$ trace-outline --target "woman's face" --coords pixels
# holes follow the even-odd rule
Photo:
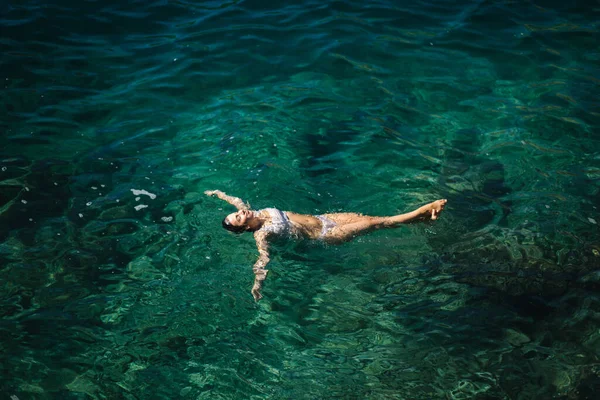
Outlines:
[[[246,226],[247,222],[248,222],[252,219],[253,215],[252,211],[246,210],[241,210],[237,212],[229,214],[226,218],[227,219],[229,224],[233,226]]]

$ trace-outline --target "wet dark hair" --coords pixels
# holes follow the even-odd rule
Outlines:
[[[247,226],[246,225],[236,226],[233,225],[228,222],[227,217],[225,217],[222,222],[222,226],[227,230],[234,233],[239,234],[243,233],[247,230]]]

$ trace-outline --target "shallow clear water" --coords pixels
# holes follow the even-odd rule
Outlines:
[[[509,1],[303,2],[82,1],[11,1],[0,4],[2,104],[0,108],[0,341],[3,396],[24,399],[172,399],[331,399],[468,399],[592,398],[600,388],[600,232],[599,47],[600,5],[596,2]],[[405,211],[438,198],[450,199],[446,211],[437,223],[377,232],[341,246],[276,242],[263,300],[255,304],[249,292],[256,253],[251,236],[233,236],[219,227],[230,206],[201,194],[206,189],[220,189],[249,201],[256,208],[272,207],[312,214],[345,210],[383,216]],[[145,190],[157,196],[135,195],[131,189]]]

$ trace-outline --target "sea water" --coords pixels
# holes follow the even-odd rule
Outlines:
[[[600,388],[600,245],[599,38],[600,4],[592,1],[300,1],[30,1],[4,1],[0,7],[0,312],[1,396],[20,399],[488,399],[595,398]],[[274,242],[262,301],[255,303],[250,293],[257,252],[251,235],[234,235],[221,229],[221,219],[234,208],[202,192],[218,188],[259,208],[272,207],[310,214],[345,211],[392,216],[442,197],[449,201],[439,221],[376,232],[339,246],[283,241]]]

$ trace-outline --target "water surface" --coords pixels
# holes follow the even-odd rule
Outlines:
[[[600,197],[599,6],[597,2],[515,1],[320,2],[66,1],[45,2],[30,0],[0,5],[2,104],[0,108],[0,338],[3,395],[27,399],[388,399],[592,399],[600,388],[599,212]],[[257,256],[251,236],[233,236],[219,227],[230,206],[201,194],[208,189],[220,189],[249,201],[254,208],[272,207],[314,214],[346,210],[381,216],[403,212],[438,198],[450,199],[446,211],[437,223],[377,232],[337,247],[304,242],[275,244],[263,301],[255,303],[250,294],[251,266]],[[132,188],[157,195],[134,194]]]

